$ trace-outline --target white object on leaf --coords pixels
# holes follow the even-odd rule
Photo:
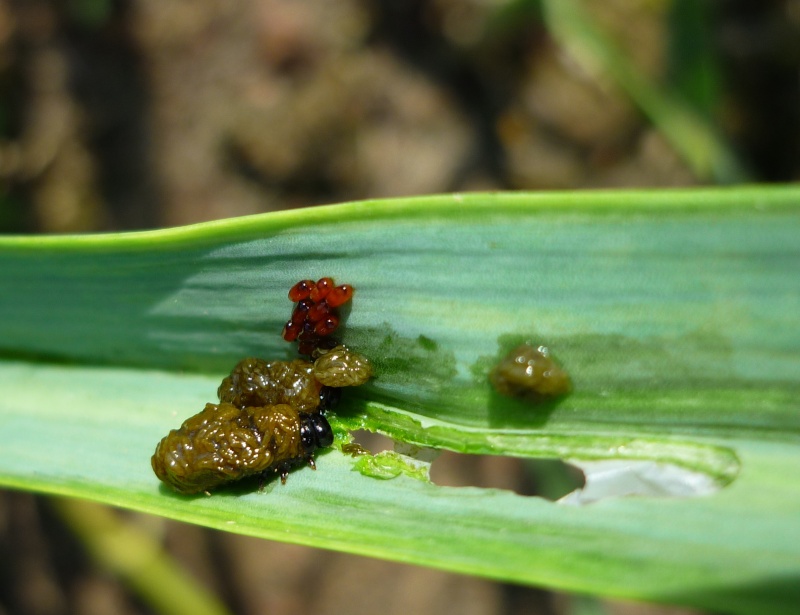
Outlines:
[[[559,499],[557,503],[577,506],[589,504],[610,497],[637,496],[662,497],[694,497],[708,495],[719,490],[719,486],[710,476],[674,465],[649,461],[611,460],[591,461],[568,460],[570,464],[579,467],[585,475],[585,486]]]

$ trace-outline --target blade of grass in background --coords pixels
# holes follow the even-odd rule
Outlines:
[[[156,612],[165,615],[226,615],[228,612],[212,593],[189,577],[163,550],[161,546],[146,532],[118,518],[111,510],[90,502],[63,498],[55,498],[51,500],[59,515],[82,542],[100,566],[109,572],[118,576],[128,585]]]
[[[0,363],[0,481],[7,486],[94,500],[230,531],[567,590],[682,604],[734,613],[791,613],[800,599],[800,476],[800,386],[800,251],[800,187],[545,194],[456,195],[368,202],[238,219],[185,228],[123,235],[0,239],[0,347],[5,360]],[[252,484],[234,486],[210,497],[182,498],[159,486],[148,464],[157,439],[213,398],[220,378],[242,356],[286,357],[290,352],[278,334],[291,308],[285,292],[298,279],[326,275],[357,288],[344,339],[375,361],[375,380],[346,397],[333,422],[337,432],[361,426],[409,443],[469,452],[576,460],[642,460],[698,472],[715,485],[714,492],[695,498],[610,498],[579,508],[497,490],[436,487],[397,455],[384,481],[375,467],[334,450],[320,454],[317,473],[304,468],[259,494]],[[560,404],[538,410],[492,394],[485,375],[509,346],[524,338],[548,345],[573,377],[575,391]]]
[[[676,92],[707,120],[711,121],[720,106],[721,78],[716,58],[712,25],[713,5],[709,3],[686,0],[673,0],[670,11],[668,23],[669,46],[669,79]]]
[[[545,22],[551,33],[571,56],[587,71],[599,77],[609,77],[624,90],[690,167],[699,180],[732,183],[747,181],[747,173],[728,144],[704,115],[691,107],[680,95],[678,91],[659,86],[646,77],[606,34],[599,30],[587,15],[580,0],[541,0]]]

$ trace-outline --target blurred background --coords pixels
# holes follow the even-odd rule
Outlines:
[[[800,0],[247,0],[0,0],[0,233],[57,233],[144,229],[357,199],[459,191],[655,187],[800,180]],[[198,585],[235,613],[465,613],[470,614],[689,613],[683,610],[600,601],[215,532],[125,512],[118,519],[162,544]],[[93,554],[55,501],[7,491],[0,494],[0,614],[161,613],[132,584]],[[445,464],[452,484],[481,484],[535,493],[537,478],[514,460],[464,459]]]

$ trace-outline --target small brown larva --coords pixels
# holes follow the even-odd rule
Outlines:
[[[152,467],[158,478],[180,493],[187,494],[206,492],[227,483],[256,475],[264,477],[277,473],[284,483],[292,466],[305,462],[314,467],[313,454],[317,448],[331,446],[333,439],[331,428],[323,415],[302,413],[288,404],[240,408],[228,403],[207,404],[201,412],[185,420],[179,429],[173,430],[160,441],[151,460]]]
[[[249,357],[240,361],[223,381],[218,389],[219,401],[230,403],[240,408],[247,406],[266,406],[280,404],[290,404],[302,412],[312,412],[317,410],[320,404],[320,396],[322,385],[314,374],[314,364],[309,361],[298,359],[290,361],[266,361],[257,358]]]
[[[319,356],[314,363],[313,372],[315,378],[324,385],[332,387],[358,386],[368,381],[372,375],[372,367],[369,361],[364,356],[350,350],[343,345],[339,345]]]
[[[571,388],[570,377],[551,357],[548,349],[544,346],[534,347],[528,344],[523,344],[512,350],[492,371],[489,376],[491,383],[497,392],[507,396],[516,397],[531,402],[539,402],[561,396],[569,392]]]
[[[301,281],[290,290],[289,299],[298,302],[283,332],[284,340],[299,340],[299,352],[317,360],[267,361],[251,357],[241,360],[218,387],[219,404],[207,404],[202,411],[184,421],[180,428],[173,430],[159,442],[151,459],[151,465],[158,478],[180,493],[187,494],[206,492],[226,483],[257,475],[263,478],[278,473],[284,483],[291,467],[305,462],[314,467],[313,453],[317,448],[331,446],[334,434],[323,413],[336,403],[341,387],[361,385],[372,376],[372,367],[366,358],[339,344],[329,336],[339,325],[338,307],[351,300],[354,289],[349,285],[334,286],[332,278],[323,278],[315,283],[310,280]]]

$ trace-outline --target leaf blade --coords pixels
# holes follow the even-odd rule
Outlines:
[[[783,613],[796,603],[800,557],[789,545],[799,543],[800,484],[790,469],[798,463],[798,250],[800,189],[789,188],[662,192],[455,196],[357,204],[128,236],[0,239],[0,286],[15,290],[0,303],[0,343],[8,359],[0,365],[0,382],[7,393],[0,407],[0,481],[10,486],[83,497],[232,531],[561,588],[748,612],[753,603]],[[212,398],[221,374],[243,355],[282,356],[286,351],[277,334],[291,307],[284,293],[297,278],[332,275],[358,288],[345,339],[376,361],[377,377],[340,414],[338,428],[365,426],[404,440],[465,451],[578,458],[646,458],[702,470],[728,486],[710,497],[687,500],[612,499],[581,509],[485,490],[440,488],[404,476],[381,482],[353,471],[353,461],[334,450],[321,456],[319,473],[300,471],[265,494],[228,491],[209,498],[185,499],[160,491],[147,463],[157,440]],[[537,413],[491,396],[485,372],[513,340],[532,335],[549,344],[573,376],[576,392],[555,407]],[[25,354],[59,358],[77,365],[11,360]],[[722,588],[747,587],[734,601]],[[185,368],[204,369],[209,375],[180,373]]]

